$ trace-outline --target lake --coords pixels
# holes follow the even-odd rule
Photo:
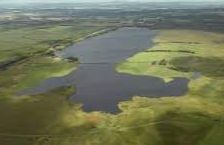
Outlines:
[[[64,58],[74,57],[78,57],[80,62],[79,67],[68,75],[63,77],[55,78],[50,78],[44,81],[36,87],[25,90],[23,93],[28,94],[39,94],[63,86],[67,86],[74,85],[76,88],[76,93],[70,97],[70,100],[76,102],[83,104],[83,110],[88,112],[93,111],[102,111],[112,113],[116,113],[120,111],[117,105],[119,102],[129,100],[134,96],[156,97],[171,96],[180,96],[185,94],[188,90],[188,79],[182,78],[174,78],[174,80],[168,83],[164,82],[161,78],[150,76],[138,76],[126,74],[123,74],[116,72],[116,65],[121,62],[130,57],[138,52],[143,51],[153,46],[153,39],[156,35],[156,31],[153,31],[146,28],[121,28],[115,31],[82,41],[67,48],[61,52],[56,53]]]

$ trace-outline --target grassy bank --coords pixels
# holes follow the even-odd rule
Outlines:
[[[195,72],[203,73],[201,70],[202,68],[188,70],[186,67],[186,71],[177,70],[179,69],[172,63],[179,63],[172,59],[178,59],[178,61],[183,61],[189,64],[196,65],[200,65],[204,70],[206,69],[205,65],[207,62],[207,70],[211,69],[212,65],[209,64],[214,64],[220,66],[224,63],[222,58],[224,54],[224,50],[222,49],[224,45],[223,41],[224,37],[223,35],[214,33],[205,32],[189,30],[180,30],[182,31],[174,30],[165,30],[160,32],[154,41],[155,45],[151,48],[145,52],[139,53],[128,59],[127,62],[121,64],[117,68],[119,72],[125,72],[134,74],[139,75],[139,74],[144,75],[151,75],[160,77],[165,80],[169,80],[175,77],[186,77],[190,78],[194,77]],[[198,57],[202,57],[204,65],[198,64]],[[139,64],[138,63],[134,64],[128,62],[144,62]],[[211,73],[215,73],[214,69]],[[182,63],[180,62],[180,66]]]
[[[159,34],[154,38],[155,45],[151,48],[144,52],[141,52],[128,59],[126,62],[120,64],[117,68],[118,71],[122,73],[130,73],[136,75],[149,75],[156,76],[162,78],[166,81],[171,80],[176,77],[185,77],[191,80],[189,86],[190,90],[188,94],[196,94],[196,96],[200,97],[209,96],[205,98],[221,98],[223,93],[222,89],[223,89],[224,78],[223,77],[224,72],[223,68],[224,60],[223,58],[224,54],[224,42],[223,44],[224,35],[215,33],[199,31],[185,30],[164,30],[159,32]],[[138,64],[130,62],[145,62]]]
[[[21,28],[9,29],[6,31],[1,32],[0,36],[1,52],[0,56],[1,60],[0,61],[4,61],[6,60],[14,57],[31,55],[40,52],[45,52],[51,49],[63,48],[79,39],[97,31],[98,31],[105,28],[103,27],[82,27],[78,25],[79,26],[61,26],[54,25],[50,26],[45,26],[47,27],[41,26],[35,27]]]
[[[14,65],[6,69],[7,70],[0,71],[0,81],[1,83],[0,88],[1,92],[0,90],[1,99],[7,98],[8,97],[13,96],[21,90],[36,85],[45,79],[52,77],[56,77],[63,76],[69,73],[73,70],[74,70],[76,66],[74,63],[70,63],[64,60],[62,60],[58,58],[53,58],[45,56],[46,57],[42,56],[43,57],[33,57],[23,62],[17,63]]]
[[[0,85],[0,92],[1,98],[9,97],[14,95],[18,91],[26,88],[31,87],[39,83],[43,80],[50,77],[64,76],[70,72],[75,69],[76,65],[75,63],[55,57],[53,53],[54,51],[65,48],[73,43],[80,41],[80,39],[88,38],[91,36],[93,37],[104,31],[99,31],[107,28],[103,26],[96,26],[90,27],[77,25],[72,25],[65,26],[57,25],[35,26],[24,28],[25,27],[19,28],[1,29],[0,38]]]

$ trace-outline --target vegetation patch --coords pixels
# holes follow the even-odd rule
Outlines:
[[[224,67],[221,66],[224,66],[224,59],[220,58],[210,57],[199,57],[189,56],[187,57],[179,57],[175,58],[172,60],[170,62],[173,67],[170,69],[178,70],[176,71],[189,72],[199,72],[203,74],[204,76],[213,77],[224,77]]]
[[[47,57],[33,57],[23,62],[21,62],[2,71],[0,71],[0,82],[1,80],[0,90],[1,98],[3,98],[13,96],[21,90],[36,85],[42,81],[43,80],[52,77],[56,77],[63,76],[69,73],[73,70],[74,70],[76,66],[74,63],[70,63],[66,61],[58,60],[60,61],[53,59],[55,58]]]

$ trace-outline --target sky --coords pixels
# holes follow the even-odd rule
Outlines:
[[[22,3],[39,2],[46,2],[44,3],[53,2],[63,2],[61,3],[66,2],[108,2],[113,1],[126,2],[124,1],[130,2],[128,1],[133,2],[133,1],[140,2],[198,2],[196,1],[203,2],[224,2],[224,0],[0,0],[0,3]]]

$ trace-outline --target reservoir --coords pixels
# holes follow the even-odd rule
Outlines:
[[[83,103],[83,110],[88,112],[93,111],[102,111],[111,113],[115,113],[119,112],[118,103],[122,101],[130,100],[134,96],[154,97],[173,96],[180,96],[185,94],[188,90],[188,80],[184,78],[174,78],[174,80],[168,83],[164,82],[161,78],[150,76],[141,76],[118,73],[116,69],[117,64],[123,61],[137,53],[145,50],[153,46],[153,39],[156,35],[156,31],[152,31],[146,28],[131,28],[125,27],[112,32],[82,41],[73,45],[58,53],[62,58],[78,57],[80,62],[79,67],[68,75],[63,77],[53,78],[49,78],[34,88],[27,89],[22,93],[29,94],[39,94],[63,86],[67,86],[74,85],[76,89],[76,93],[70,97],[70,100],[79,103]]]

